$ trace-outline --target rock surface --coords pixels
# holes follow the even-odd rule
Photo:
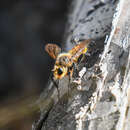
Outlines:
[[[91,43],[89,48],[90,54],[85,60],[82,65],[79,65],[79,69],[78,76],[79,80],[81,80],[81,84],[70,83],[67,77],[60,81],[58,85],[59,89],[59,96],[57,91],[51,82],[47,90],[41,96],[38,102],[41,106],[41,123],[39,128],[39,123],[33,124],[33,130],[69,130],[67,129],[76,130],[111,130],[115,129],[120,130],[129,130],[130,128],[129,116],[130,112],[129,108],[130,104],[130,88],[129,84],[130,80],[130,57],[129,30],[130,16],[128,12],[130,12],[130,0],[125,1],[111,1],[95,0],[97,1],[89,0],[74,0],[72,4],[69,17],[69,21],[67,26],[65,38],[66,42],[66,48],[67,50],[74,46],[73,42],[77,42],[84,39],[92,39],[94,42]],[[109,40],[106,40],[106,45],[103,51],[105,37],[110,34]],[[73,81],[77,80],[74,77]],[[110,29],[112,24],[112,30]],[[83,74],[81,77],[81,71]]]

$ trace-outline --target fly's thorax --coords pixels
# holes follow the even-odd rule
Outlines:
[[[56,64],[55,62],[56,65],[60,65],[68,67],[72,66],[73,62],[71,58],[72,57],[71,54],[67,53],[63,53],[59,54],[56,60]]]

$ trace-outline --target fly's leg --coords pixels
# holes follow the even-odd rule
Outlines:
[[[71,82],[73,74],[73,64],[70,68],[69,66],[68,73],[69,80],[68,83],[68,95],[69,97],[69,93],[71,88]]]
[[[51,77],[51,81],[52,81],[57,90],[58,96],[58,100],[60,100],[60,91],[58,86],[59,80],[58,83],[54,80],[53,75],[49,76]]]
[[[68,82],[68,96],[69,98],[69,93],[70,89],[69,91],[70,87],[70,72],[68,72],[69,81]]]

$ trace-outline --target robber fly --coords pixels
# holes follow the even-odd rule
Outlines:
[[[73,65],[78,62],[78,60],[81,55],[86,53],[87,52],[87,48],[90,42],[90,40],[85,40],[81,42],[75,46],[70,50],[69,51],[64,53],[65,52],[61,52],[61,48],[57,45],[56,44],[52,44],[48,43],[45,47],[46,52],[54,59],[55,59],[55,63],[54,67],[52,71],[53,71],[54,79],[62,79],[64,76],[69,75],[70,75],[71,78],[73,74]]]

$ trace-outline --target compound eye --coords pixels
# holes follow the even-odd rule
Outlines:
[[[63,72],[64,71],[60,68],[58,68],[57,71],[58,75],[61,75]]]

